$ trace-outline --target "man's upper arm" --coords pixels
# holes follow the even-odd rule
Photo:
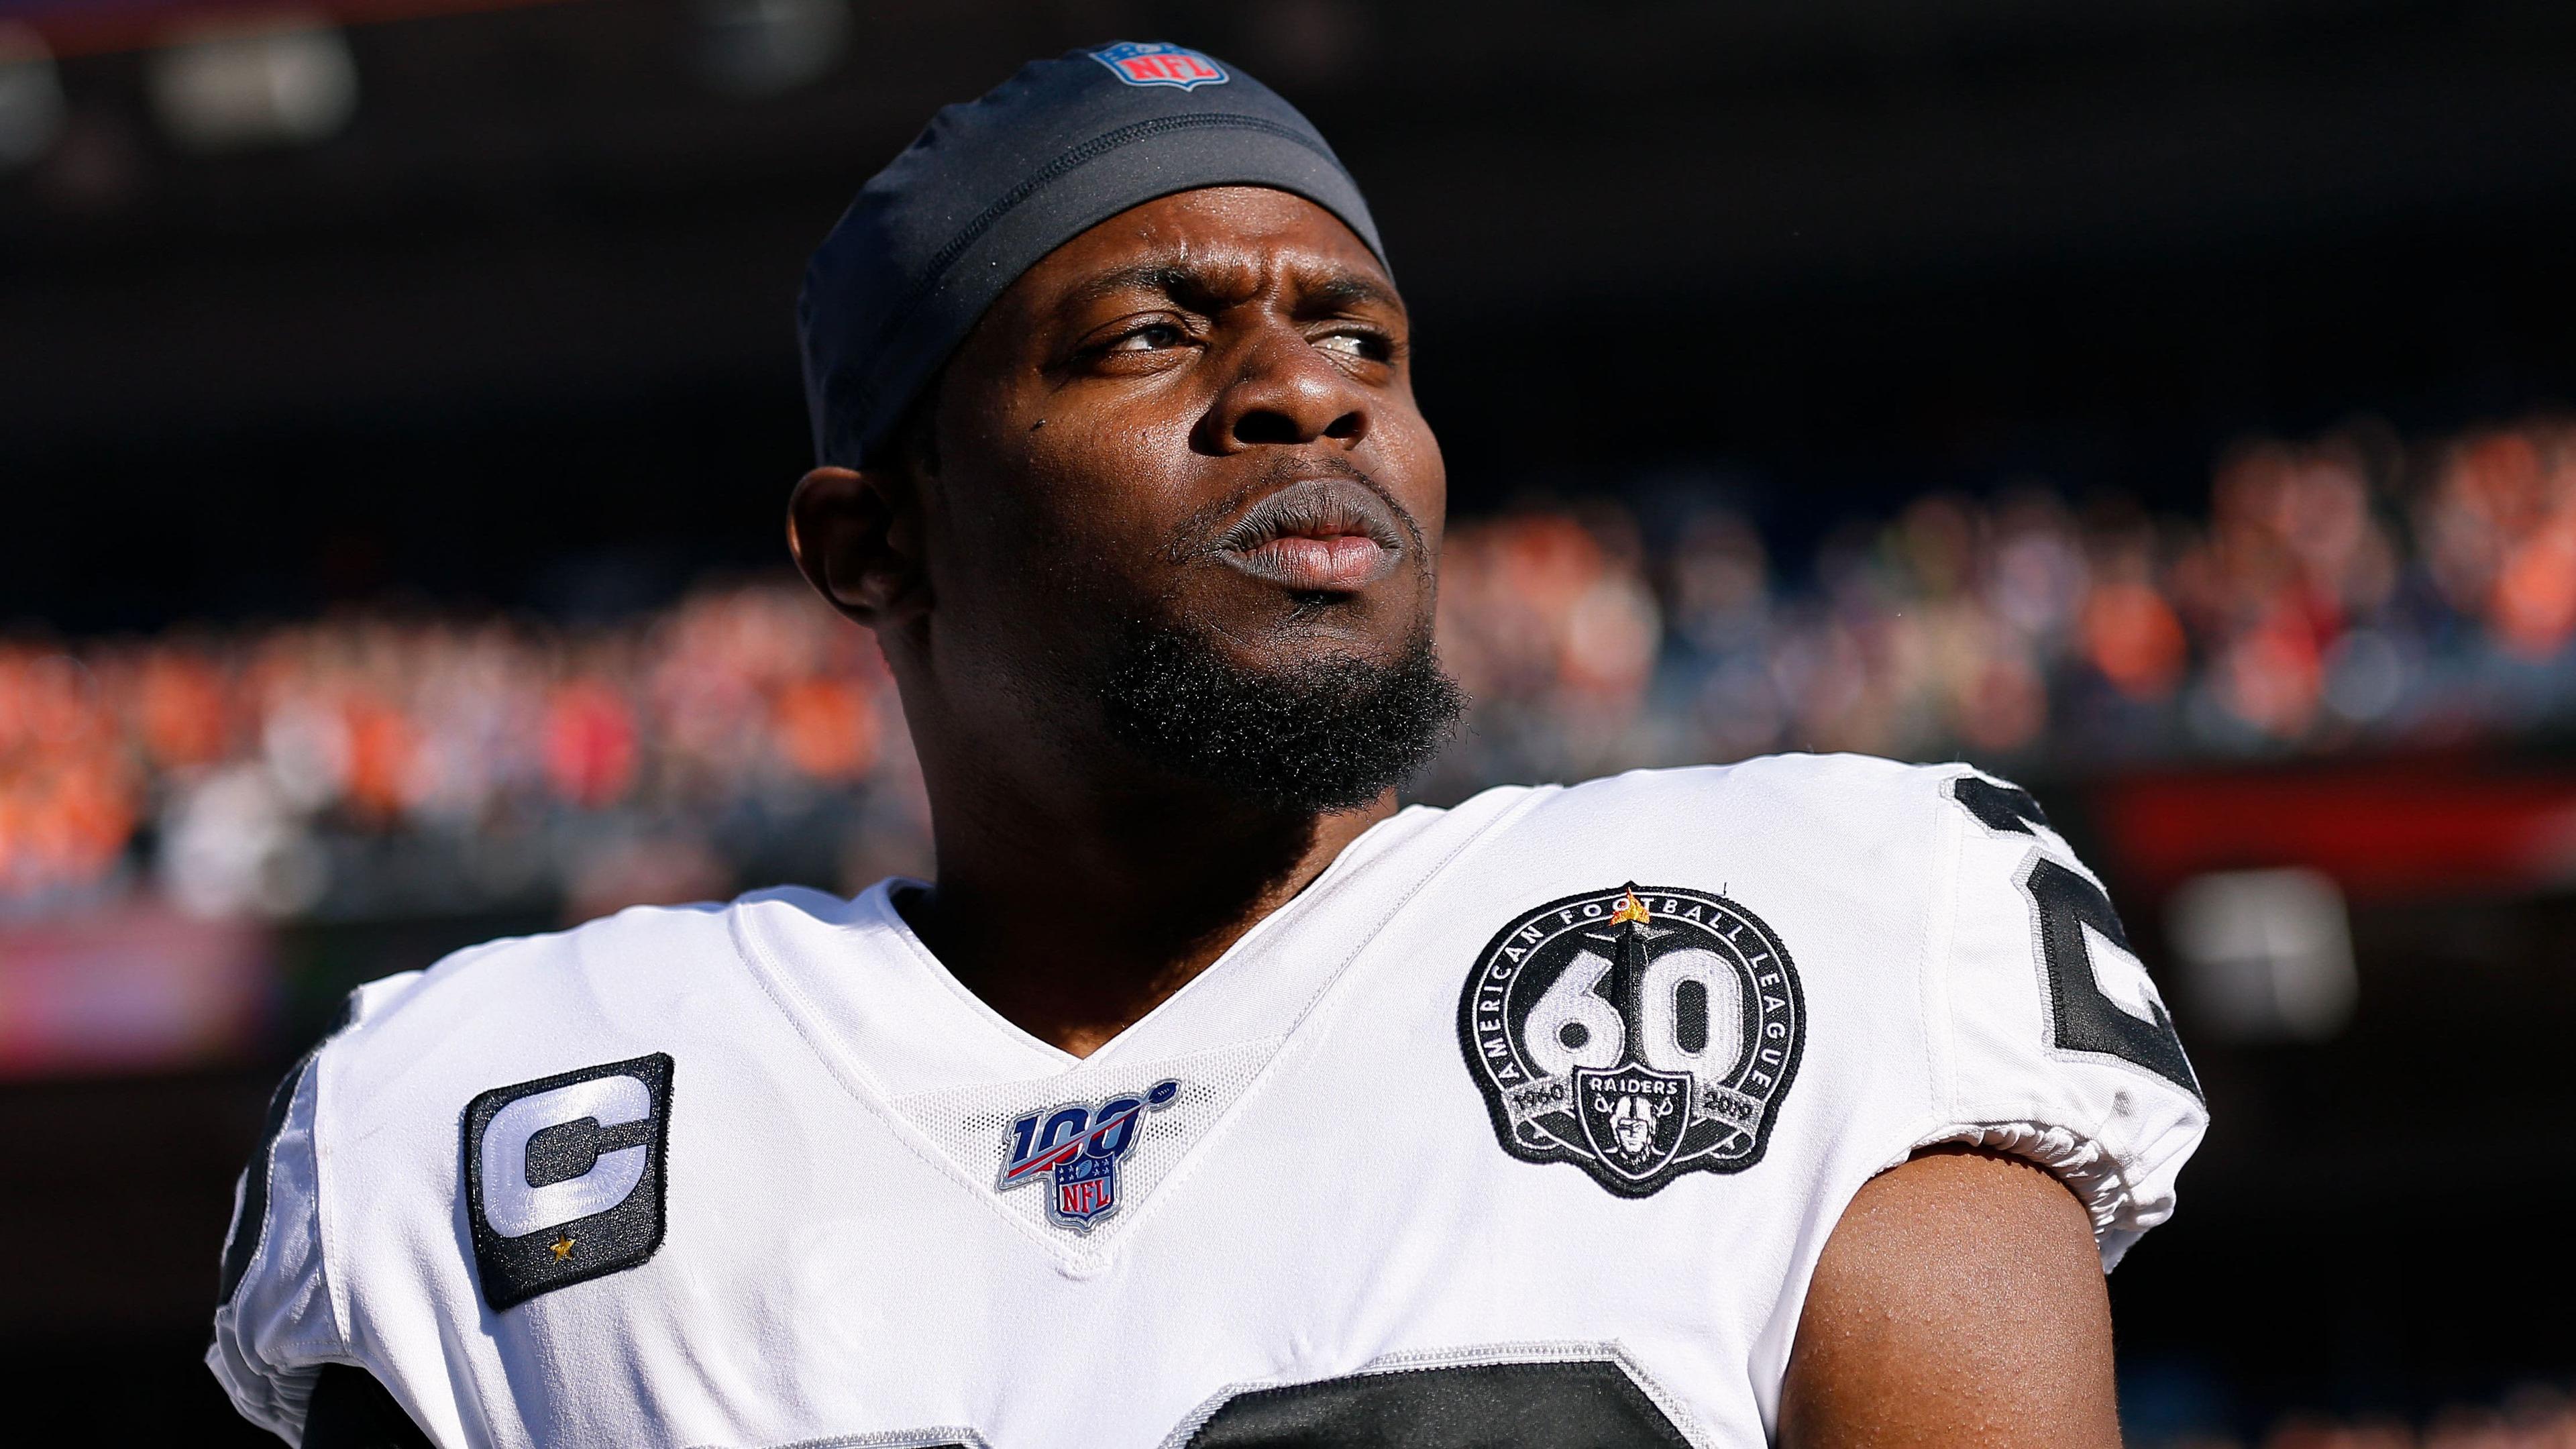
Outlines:
[[[1968,1148],[1935,1148],[1874,1179],[1855,1197],[1827,1242],[1808,1292],[1783,1388],[1778,1439],[1787,1449],[1832,1449],[1836,1446],[1978,1446],[1982,1449],[2088,1449],[2119,1444],[2107,1296],[2092,1223],[2076,1197],[2052,1175],[2019,1159]]]

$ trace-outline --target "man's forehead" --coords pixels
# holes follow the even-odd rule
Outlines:
[[[1402,310],[1401,298],[1368,247],[1336,216],[1299,196],[1256,188],[1210,188],[1159,199],[1102,222],[1057,251],[1029,275],[1054,305],[1069,310],[1142,292],[1177,299],[1242,297],[1278,284],[1309,304],[1380,305]]]

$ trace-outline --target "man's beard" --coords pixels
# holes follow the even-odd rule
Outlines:
[[[1380,664],[1345,655],[1325,655],[1274,673],[1241,666],[1203,632],[1167,620],[1138,623],[1121,640],[1100,687],[1112,736],[1176,774],[1216,786],[1271,808],[1309,813],[1349,810],[1371,802],[1427,763],[1448,739],[1467,702],[1465,692],[1439,667],[1427,621],[1413,633],[1394,662]]]

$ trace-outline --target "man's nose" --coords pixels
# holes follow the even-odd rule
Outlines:
[[[1332,359],[1295,330],[1282,323],[1266,329],[1243,348],[1237,372],[1217,398],[1201,427],[1200,447],[1212,453],[1234,453],[1265,444],[1299,445],[1329,440],[1353,447],[1366,436],[1371,422],[1368,393]]]

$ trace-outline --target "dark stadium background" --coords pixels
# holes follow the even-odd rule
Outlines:
[[[671,0],[560,4],[0,0],[0,1251],[0,1366],[11,1420],[92,1442],[250,1442],[199,1365],[229,1193],[269,1084],[351,982],[623,903],[793,878],[843,886],[918,857],[921,827],[892,730],[852,756],[831,730],[888,718],[864,649],[822,631],[769,673],[731,677],[742,642],[799,613],[779,584],[782,498],[807,454],[790,312],[803,252],[936,104],[978,93],[1027,57],[1110,36],[1175,38],[1241,62],[1311,111],[1369,190],[1419,324],[1419,386],[1449,455],[1459,529],[1455,642],[1486,705],[1422,792],[1449,799],[1484,780],[1816,745],[1979,760],[2023,780],[2106,873],[2204,1074],[2216,1119],[2181,1208],[2115,1275],[2125,1415],[2140,1444],[2565,1444],[2576,1358],[2565,1206],[2576,1194],[2576,647],[2576,10],[2554,0],[2148,0],[2122,7],[1880,0],[1563,3]],[[530,780],[441,817],[368,749],[436,753],[436,712],[384,676],[490,657],[547,700]],[[768,743],[679,745],[664,666],[751,700]],[[1478,601],[1537,610],[1559,653],[1520,653]],[[247,878],[222,851],[253,824],[276,838]],[[2184,950],[2192,919],[2255,945]],[[336,769],[297,795],[296,759]]]

